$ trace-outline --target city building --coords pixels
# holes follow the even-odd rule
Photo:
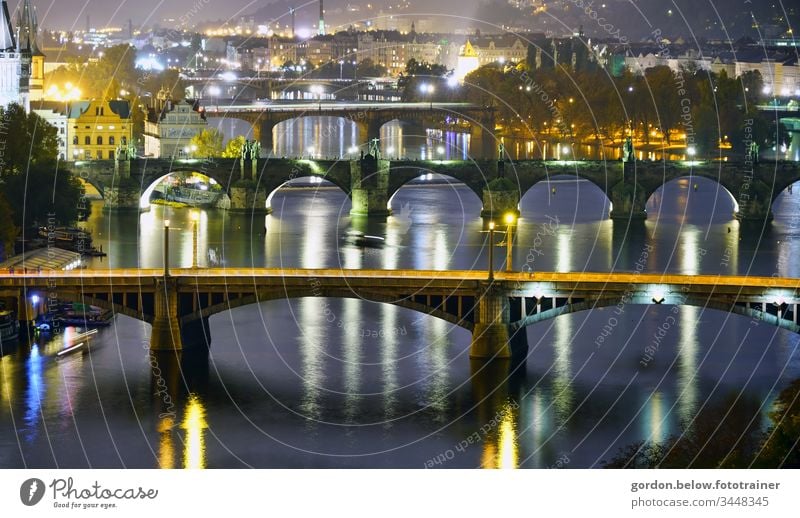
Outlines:
[[[70,127],[65,104],[58,102],[49,102],[45,101],[36,103],[32,111],[56,129],[58,141],[58,160],[66,160],[68,156],[68,145],[70,134]]]
[[[160,93],[156,101],[156,105],[148,109],[144,129],[144,136],[145,156],[155,158],[177,158],[187,156],[189,152],[188,148],[193,137],[209,127],[204,111],[200,107],[199,101],[193,100],[186,100],[179,102],[174,102],[166,98],[166,93]]]
[[[16,36],[11,22],[7,2],[3,0],[0,9],[0,77],[0,105],[6,106],[12,103],[21,104],[29,113],[31,100],[40,100],[43,94],[44,66],[45,57],[39,49],[37,42],[38,29],[35,11],[28,0],[23,0],[20,9],[16,31]]]
[[[70,160],[113,160],[118,146],[127,146],[131,143],[132,135],[132,122],[129,101],[121,100],[92,100],[75,102],[69,105],[69,115],[68,126],[71,139],[67,146],[67,155]]]

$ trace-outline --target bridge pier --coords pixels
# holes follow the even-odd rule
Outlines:
[[[738,210],[735,215],[736,219],[743,221],[762,222],[773,220],[772,207],[772,189],[763,182],[754,180],[749,183],[743,183],[740,191],[737,196]]]
[[[103,208],[104,211],[110,210],[121,211],[138,211],[140,208],[140,203],[141,193],[138,185],[129,184],[128,182],[120,182],[120,184],[112,186],[106,186],[103,190],[102,194],[104,203]]]
[[[628,171],[624,171],[624,180],[613,186],[609,197],[612,203],[612,209],[610,215],[610,219],[635,220],[643,220],[647,218],[646,206],[647,198],[645,189],[632,178],[633,174],[628,177]],[[623,166],[627,169],[630,163],[625,163]]]
[[[503,294],[502,290],[490,283],[483,283],[482,292],[478,297],[470,354],[470,358],[486,360],[495,359],[511,359],[511,350],[509,344],[511,334],[510,329],[510,308],[508,296]]]
[[[266,206],[267,198],[268,194],[265,189],[261,188],[253,181],[249,180],[238,180],[230,189],[230,197],[231,201],[229,210],[242,212],[247,211],[251,211],[255,213],[263,213],[265,214],[269,212]]]
[[[272,154],[274,150],[273,131],[276,124],[270,120],[263,120],[253,124],[252,134],[253,140],[258,141],[261,145],[262,149],[265,150],[268,156]]]
[[[177,301],[178,297],[177,282],[174,278],[156,278],[156,287],[154,295],[154,315],[151,334],[150,349],[154,351],[182,350],[183,346],[179,321],[177,316],[178,312]]]
[[[362,158],[350,161],[351,181],[351,199],[352,203],[350,215],[356,216],[385,217],[391,213],[388,207],[388,186],[390,161],[377,159],[371,155],[367,155]]]
[[[505,178],[495,178],[484,188],[482,200],[483,204],[481,215],[482,218],[501,222],[505,214],[512,213],[517,218],[520,213],[519,209],[520,195],[519,191],[516,186],[512,181]]]

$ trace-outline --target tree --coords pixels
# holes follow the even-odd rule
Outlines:
[[[4,178],[4,190],[8,200],[14,200],[13,211],[13,221],[16,226],[24,229],[31,226],[44,224],[52,217],[59,225],[69,225],[78,219],[80,202],[84,191],[80,180],[67,170],[57,168],[55,162],[40,164],[34,164],[25,172],[13,174]]]
[[[241,157],[243,148],[246,142],[245,136],[238,136],[233,139],[229,140],[222,154],[222,158],[237,158]]]
[[[383,77],[387,75],[387,68],[381,64],[377,64],[370,58],[366,58],[357,65],[356,73],[360,77]]]
[[[216,129],[204,130],[193,137],[190,142],[190,147],[192,156],[201,158],[218,157],[222,156],[224,149],[223,145],[224,139],[222,132]]]
[[[12,174],[24,173],[30,165],[37,165],[55,161],[57,156],[58,142],[56,128],[48,124],[40,117],[34,113],[26,114],[24,109],[16,104],[12,104],[5,108],[0,107],[0,130],[5,145],[0,162],[0,176]]]
[[[12,223],[13,219],[13,211],[6,198],[5,194],[0,191],[0,219],[3,223],[0,227],[0,261],[4,260],[14,254],[14,243],[20,229]]]

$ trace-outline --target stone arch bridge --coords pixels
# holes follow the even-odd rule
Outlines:
[[[358,159],[338,160],[261,158],[252,160],[238,159],[134,159],[126,161],[89,161],[68,163],[65,167],[98,189],[111,209],[139,209],[142,193],[153,183],[169,174],[179,172],[200,172],[217,181],[231,197],[231,208],[235,210],[269,211],[268,201],[273,193],[288,181],[303,177],[320,177],[333,183],[351,198],[353,215],[385,216],[391,212],[390,199],[401,187],[427,173],[441,174],[465,183],[482,201],[483,217],[493,217],[509,211],[517,211],[520,198],[534,185],[555,176],[567,175],[586,179],[598,187],[612,203],[611,217],[621,219],[646,219],[646,203],[650,196],[665,183],[681,177],[700,176],[715,181],[731,194],[737,207],[736,217],[746,220],[766,221],[772,218],[772,205],[778,195],[800,179],[800,164],[793,162],[775,162],[769,163],[677,161],[668,162],[548,161],[448,160],[377,160],[368,155]]]

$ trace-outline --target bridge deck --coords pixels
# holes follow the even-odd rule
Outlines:
[[[170,269],[170,276],[180,279],[203,279],[207,281],[213,279],[231,282],[238,282],[256,279],[313,279],[370,280],[378,287],[382,281],[410,280],[463,282],[485,280],[488,272],[480,270],[459,270],[449,271],[427,270],[298,269],[276,268],[214,268],[180,269]],[[657,273],[547,272],[495,272],[495,281],[500,282],[530,283],[535,282],[577,284],[604,284],[647,285],[660,284],[702,287],[783,288],[788,289],[800,289],[800,278],[753,276],[661,274]],[[0,285],[38,284],[42,281],[57,279],[66,281],[73,285],[75,281],[94,284],[107,280],[156,278],[163,276],[163,269],[131,269],[97,269],[53,272],[0,273]]]

